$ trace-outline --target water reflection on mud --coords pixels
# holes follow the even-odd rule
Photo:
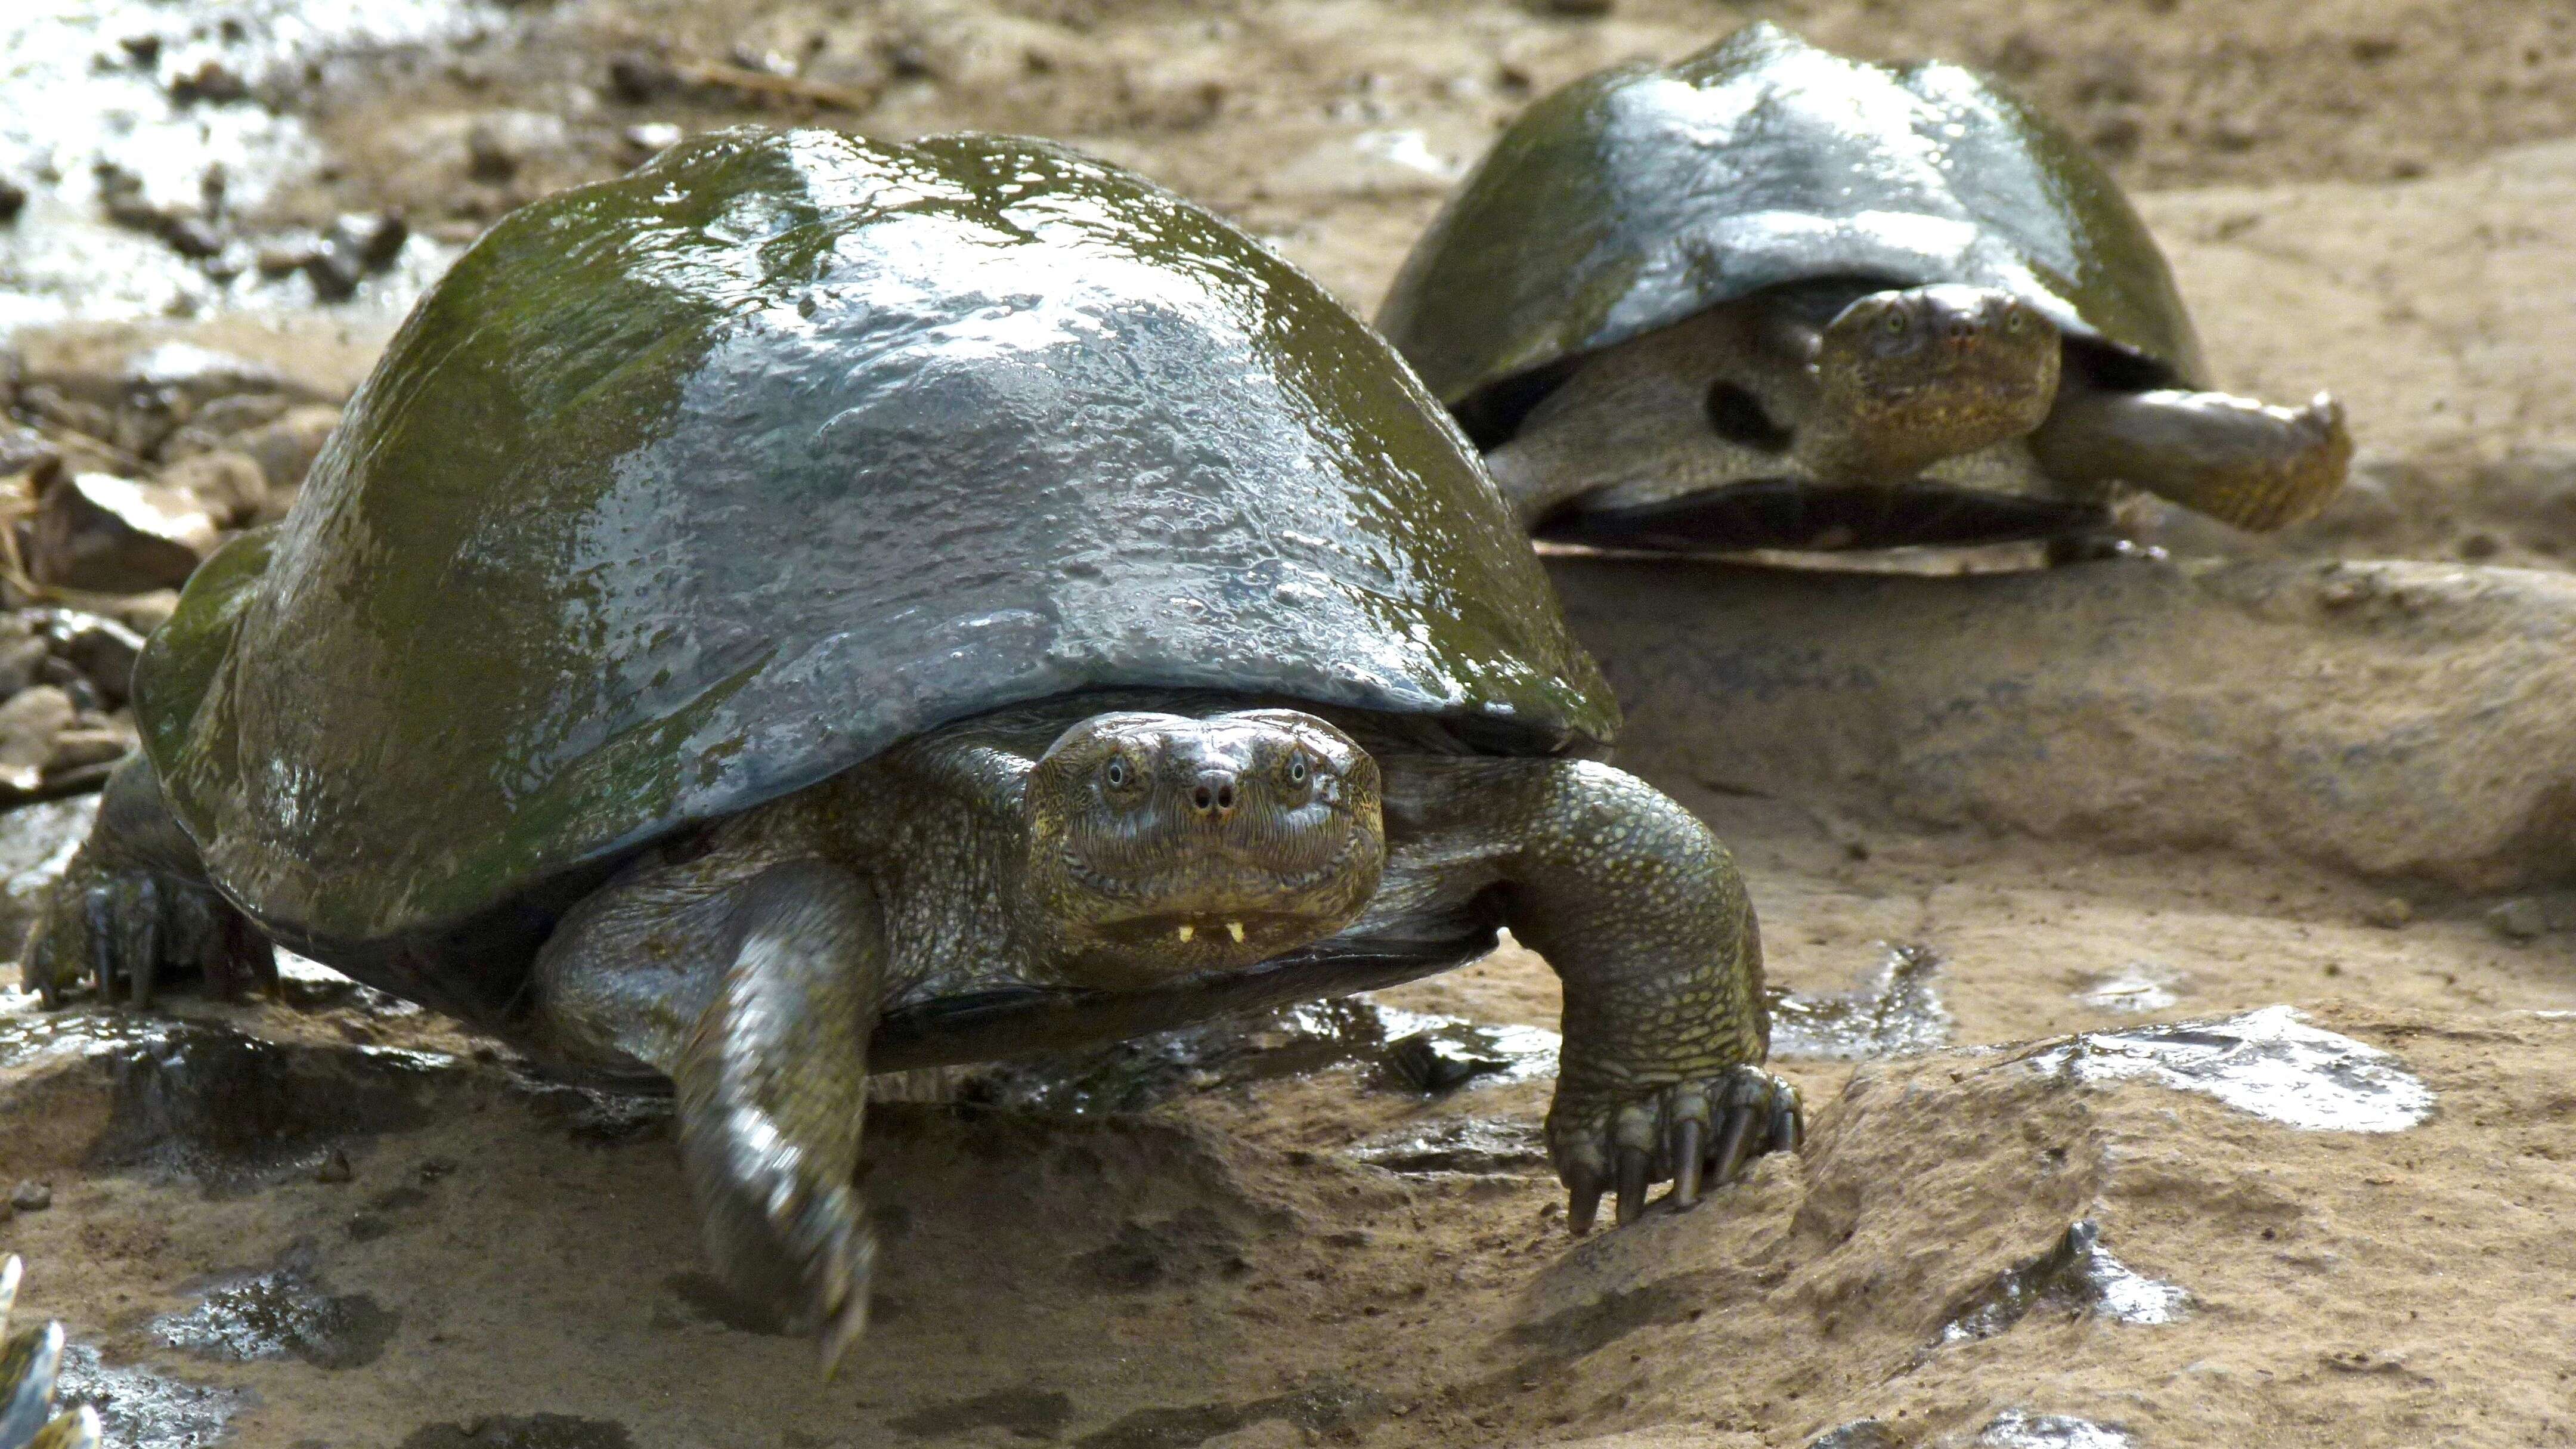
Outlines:
[[[1845,1060],[1863,1060],[1912,1055],[1946,1046],[1955,1024],[1939,995],[1935,979],[1942,958],[1928,946],[1880,944],[1884,958],[1869,977],[1848,992],[1809,996],[1777,988],[1771,993],[1772,1051],[1777,1056]]]
[[[2088,1033],[2024,1059],[2035,1069],[2094,1083],[2144,1077],[2177,1089],[2206,1093],[2239,1110],[2301,1129],[2385,1133],[2414,1127],[2430,1117],[2435,1094],[2389,1054],[2344,1036],[2307,1025],[2293,1008],[2281,1004],[2222,1021],[2172,1023],[2112,1032]]]

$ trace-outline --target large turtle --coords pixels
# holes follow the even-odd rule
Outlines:
[[[1378,324],[1465,425],[1525,520],[1546,538],[1663,549],[1858,548],[2103,535],[2118,485],[2131,485],[2247,529],[2271,529],[2313,514],[2341,483],[2352,450],[2340,407],[2326,394],[2295,410],[2210,391],[2199,344],[2161,253],[2106,171],[2059,127],[1978,75],[1946,63],[1895,68],[1846,60],[1761,22],[1670,68],[1634,65],[1592,75],[1537,103],[1503,135],[1406,260]]]
[[[0,1255],[0,1449],[98,1449],[102,1426],[94,1408],[84,1404],[60,1414],[54,1413],[59,1371],[66,1337],[58,1322],[29,1325],[12,1336],[7,1329],[23,1268],[16,1255]]]
[[[1416,977],[1479,956],[1506,924],[1563,977],[1565,1050],[1547,1135],[1580,1231],[1612,1186],[1624,1221],[1666,1177],[1681,1202],[1799,1132],[1794,1093],[1759,1067],[1768,1043],[1756,922],[1726,850],[1690,812],[1589,755],[1610,738],[1616,711],[1474,453],[1384,343],[1307,279],[1229,225],[1133,176],[1038,141],[958,135],[900,147],[820,132],[730,132],[682,145],[635,173],[517,211],[473,247],[407,319],[283,522],[210,558],[137,665],[143,756],[120,771],[28,948],[29,977],[52,999],[83,978],[148,999],[165,965],[256,972],[272,941],[509,1037],[558,1068],[676,1085],[683,1157],[719,1269],[824,1334],[828,1362],[861,1326],[870,1245],[851,1186],[868,1073],[1014,1054]]]

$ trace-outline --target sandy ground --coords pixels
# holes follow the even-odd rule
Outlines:
[[[1215,1064],[1152,1074],[1146,1111],[1077,1117],[996,1105],[885,1108],[866,1180],[888,1226],[876,1326],[840,1381],[706,1285],[668,1137],[650,1113],[542,1089],[432,1019],[314,988],[297,1007],[183,1007],[211,1034],[153,1046],[0,1014],[0,1183],[50,1182],[53,1206],[0,1221],[0,1248],[28,1256],[27,1309],[64,1319],[134,1445],[446,1446],[1363,1445],[2537,1445],[2575,1442],[2576,983],[2564,844],[2473,829],[2482,781],[2447,782],[2468,822],[2416,854],[2316,849],[2338,817],[2273,775],[2288,703],[2265,694],[2261,630],[2103,640],[2138,712],[2212,649],[2212,748],[2138,725],[2156,753],[2124,759],[2117,715],[2079,750],[1974,766],[1904,706],[1710,710],[1707,681],[1667,689],[1620,655],[1654,621],[1660,660],[1687,646],[1688,625],[1578,562],[1559,568],[1577,618],[1631,692],[1632,767],[1702,811],[1738,850],[1761,910],[1774,978],[1817,1012],[1872,988],[1893,945],[1938,959],[1873,1038],[1933,1048],[1875,1060],[1776,1058],[1811,1103],[1812,1143],[1695,1210],[1575,1243],[1532,1143],[1544,1079],[1422,1097],[1391,1080],[1366,1032],[1337,1066],[1278,1023]],[[1135,165],[1241,219],[1364,308],[1483,138],[1528,98],[1602,63],[1682,53],[1757,15],[1875,55],[1939,53],[2000,67],[2113,156],[2172,255],[2224,384],[2286,399],[2331,386],[2349,401],[2364,460],[2349,497],[2317,524],[2259,544],[2168,519],[2168,546],[2282,570],[2386,556],[2478,590],[2576,560],[2576,268],[2576,18],[2557,5],[1984,0],[1728,7],[1630,0],[1593,19],[1504,4],[696,4],[570,0],[515,9],[484,43],[333,71],[296,102],[337,165],[271,203],[284,221],[398,203],[426,235],[459,241],[508,204],[632,161],[631,127],[809,119],[900,136],[972,125],[1054,133]],[[2430,1095],[2429,1119],[2393,1132],[2297,1127],[2119,1066],[2142,1048],[2067,1036],[2281,1006],[2375,1057],[2279,1071],[2271,1102]],[[2439,631],[2381,636],[2364,678],[2299,687],[2385,704],[2337,724],[2347,742],[2428,717],[2449,695]],[[1380,998],[1387,1007],[1552,1027],[1555,988],[1542,962],[1515,951]],[[343,390],[377,334],[321,315],[115,331],[211,337]],[[861,114],[610,84],[615,55],[789,69],[865,103]],[[2042,1262],[2079,1219],[2146,1290],[2087,1258],[2050,1278]],[[1797,745],[1838,722],[1886,758],[1808,769]],[[2553,604],[2514,623],[2537,658],[2576,634]]]

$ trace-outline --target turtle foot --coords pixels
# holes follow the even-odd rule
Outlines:
[[[13,1255],[0,1260],[0,1449],[98,1449],[102,1429],[95,1410],[86,1404],[51,1418],[65,1333],[57,1322],[28,1327],[13,1335],[8,1330],[9,1311],[22,1273],[22,1262]]]
[[[706,1244],[719,1275],[748,1300],[779,1305],[788,1331],[816,1336],[822,1370],[827,1380],[866,1327],[875,1245],[860,1199],[847,1183],[822,1180],[802,1154],[762,1124],[744,1121],[716,1152],[705,1152],[684,1128],[683,1152],[696,1186]]]
[[[1755,1158],[1770,1152],[1796,1150],[1803,1136],[1803,1110],[1795,1087],[1758,1067],[1744,1064],[1714,1078],[1685,1081],[1622,1097],[1570,1102],[1562,1089],[1547,1121],[1551,1156],[1570,1195],[1568,1223],[1577,1237],[1591,1231],[1604,1190],[1616,1190],[1616,1223],[1626,1225],[1644,1213],[1648,1188],[1667,1179],[1675,1185],[1663,1201],[1677,1211],[1696,1206],[1705,1185],[1729,1183]]]
[[[248,919],[207,888],[152,871],[103,869],[78,858],[51,890],[21,959],[24,984],[40,993],[48,1009],[84,993],[147,1007],[173,970],[199,971],[209,992],[227,1000],[277,988],[274,950]]]

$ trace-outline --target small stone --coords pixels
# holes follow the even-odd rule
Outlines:
[[[1589,18],[1609,15],[1615,7],[1615,0],[1547,0],[1547,8],[1553,13],[1560,15]]]
[[[41,497],[28,536],[28,569],[35,581],[48,586],[96,593],[129,594],[179,586],[217,542],[216,522],[184,493],[102,473],[84,473],[57,480]]]
[[[108,601],[105,607],[113,619],[138,635],[147,637],[167,621],[175,611],[179,592],[174,588],[156,590]]]
[[[330,406],[310,405],[293,408],[275,422],[236,438],[233,446],[258,462],[265,475],[271,501],[291,496],[300,485],[330,435],[340,422],[340,410]]]
[[[0,177],[0,225],[7,225],[14,222],[30,198],[30,194],[24,186],[6,177]]]
[[[324,301],[347,300],[366,276],[387,269],[398,256],[410,233],[401,212],[389,210],[378,214],[356,213],[341,216],[324,235],[319,250],[306,261],[305,272]]]
[[[89,767],[121,760],[137,743],[121,731],[104,725],[79,727],[63,730],[54,737],[53,747],[44,767],[44,775],[49,779]]]
[[[657,99],[677,89],[678,78],[669,65],[658,57],[642,52],[626,52],[611,58],[608,68],[609,88],[617,100],[633,104],[641,104]]]
[[[239,74],[219,60],[209,59],[191,71],[186,71],[172,77],[167,88],[173,99],[182,103],[205,102],[220,104],[244,100],[249,93],[247,84]]]
[[[31,1213],[50,1209],[53,1201],[53,1191],[49,1184],[33,1180],[22,1180],[15,1188],[9,1200],[12,1207],[18,1211]]]
[[[2392,895],[2375,902],[2365,909],[2364,918],[2368,924],[2384,929],[2395,930],[2410,924],[2414,917],[2414,908],[2405,897]]]
[[[316,1171],[315,1181],[324,1184],[344,1184],[354,1180],[354,1166],[344,1149],[334,1147]]]
[[[2497,904],[2485,914],[2489,925],[2502,936],[2515,940],[2535,939],[2548,931],[2547,915],[2540,902],[2529,898],[2517,898]]]
[[[268,474],[259,461],[237,450],[219,449],[181,459],[160,471],[155,480],[162,486],[186,495],[224,528],[240,527],[253,518],[266,502],[269,489]]]
[[[39,685],[22,690],[0,706],[0,789],[31,793],[41,785],[45,768],[54,756],[57,737],[74,724],[78,712],[69,694],[55,685]]]
[[[654,122],[629,126],[623,133],[623,139],[631,154],[638,160],[648,159],[682,140],[685,134],[677,124],[664,122]]]

